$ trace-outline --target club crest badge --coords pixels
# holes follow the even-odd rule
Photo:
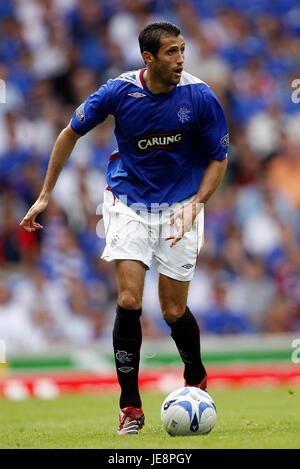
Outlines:
[[[177,113],[177,115],[179,119],[180,122],[183,123],[189,122],[191,118],[191,111],[187,105],[182,105],[179,109]]]

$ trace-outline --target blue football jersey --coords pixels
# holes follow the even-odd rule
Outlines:
[[[109,158],[107,169],[107,183],[114,194],[129,204],[141,204],[149,210],[158,204],[172,204],[191,196],[197,192],[204,173],[211,159],[222,160],[227,157],[228,143],[228,131],[223,109],[218,99],[206,83],[183,71],[180,83],[169,93],[153,94],[147,87],[143,79],[143,69],[125,73],[115,79],[110,80],[91,95],[75,111],[71,120],[71,126],[78,134],[83,135],[100,123],[110,114],[115,117],[115,133],[119,148]]]

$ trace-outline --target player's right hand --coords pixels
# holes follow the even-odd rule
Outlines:
[[[35,223],[35,218],[42,212],[44,211],[48,204],[48,201],[37,199],[37,200],[31,207],[28,211],[27,213],[20,223],[20,226],[25,230],[29,232],[34,232],[34,231],[43,229],[43,226],[36,222]]]

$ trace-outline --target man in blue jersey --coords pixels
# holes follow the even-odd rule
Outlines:
[[[227,166],[228,132],[223,110],[217,98],[207,85],[199,79],[183,71],[185,41],[177,26],[168,23],[152,23],[140,33],[139,42],[145,68],[127,73],[107,82],[88,98],[75,112],[68,127],[61,132],[54,146],[41,194],[20,224],[29,232],[43,228],[35,220],[37,215],[45,209],[57,179],[78,138],[86,133],[111,114],[115,117],[115,133],[119,148],[110,156],[107,171],[108,188],[105,192],[103,212],[106,231],[106,246],[101,257],[109,261],[115,261],[119,294],[113,333],[113,342],[117,374],[121,389],[119,434],[135,434],[144,426],[144,417],[138,385],[138,376],[142,335],[140,321],[145,274],[155,258],[159,274],[159,297],[163,316],[167,323],[184,364],[184,384],[206,389],[207,381],[206,371],[201,359],[199,326],[187,305],[188,290],[203,238],[203,207],[223,178]]]

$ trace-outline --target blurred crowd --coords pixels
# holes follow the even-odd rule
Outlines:
[[[248,2],[233,0],[49,0],[0,0],[0,78],[6,86],[6,103],[0,102],[0,338],[5,340],[9,351],[42,350],[50,344],[86,345],[110,338],[116,302],[116,285],[113,265],[99,259],[105,243],[98,228],[107,157],[116,146],[113,120],[109,118],[79,141],[57,184],[49,207],[39,221],[45,226],[42,232],[28,233],[20,229],[19,222],[39,194],[52,147],[58,133],[67,125],[74,110],[85,98],[109,78],[114,78],[124,71],[142,67],[137,38],[140,30],[149,22],[164,20],[179,24],[186,41],[185,69],[208,83],[217,94],[225,109],[230,130],[229,168],[224,183],[206,206],[205,241],[190,290],[189,303],[205,334],[300,332],[300,105],[292,100],[292,81],[300,77],[300,6],[297,0],[255,0]],[[143,327],[145,337],[160,337],[170,333],[161,317],[157,296],[157,273],[152,268],[147,274],[144,302]]]

